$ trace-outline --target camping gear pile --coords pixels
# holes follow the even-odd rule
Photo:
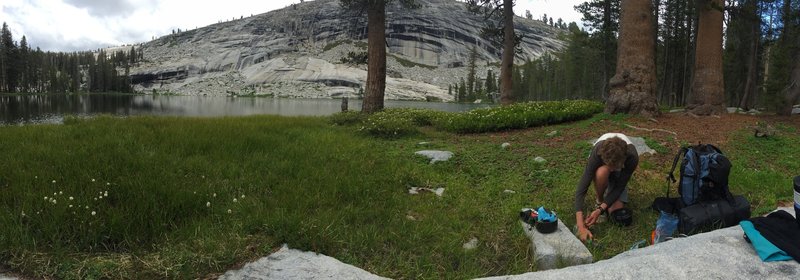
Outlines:
[[[719,148],[709,144],[699,144],[681,148],[673,161],[672,170],[668,173],[666,197],[657,197],[653,204],[653,209],[660,212],[659,220],[651,238],[653,244],[667,240],[672,236],[675,230],[682,234],[693,234],[704,230],[722,228],[736,225],[741,221],[750,218],[750,203],[744,196],[730,194],[728,183],[728,177],[730,173],[731,164]],[[678,182],[678,193],[680,197],[670,198],[670,184]],[[678,180],[673,175],[678,162],[681,161]]]

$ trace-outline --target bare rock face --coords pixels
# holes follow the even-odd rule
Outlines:
[[[138,48],[144,54],[144,61],[131,70],[131,78],[137,90],[146,92],[157,91],[193,95],[256,95],[321,98],[358,97],[366,81],[366,65],[346,65],[340,61],[350,52],[366,52],[366,16],[353,11],[342,10],[338,0],[319,0],[292,5],[283,9],[165,36],[144,44]],[[446,88],[466,76],[469,53],[474,46],[478,55],[478,74],[483,77],[489,69],[499,72],[494,65],[498,62],[502,51],[480,36],[484,21],[482,16],[469,13],[463,3],[452,0],[418,0],[419,9],[410,10],[396,4],[387,8],[387,99],[430,100],[453,100]],[[524,35],[516,60],[520,63],[563,47],[564,43],[556,38],[559,31],[540,22],[517,17],[515,21],[516,33]]]

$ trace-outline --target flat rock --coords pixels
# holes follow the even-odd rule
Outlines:
[[[450,159],[454,154],[453,153],[449,151],[427,150],[422,150],[424,151],[419,151],[415,152],[415,154],[420,155],[427,157],[431,159],[430,164],[432,164],[438,161],[446,161]]]
[[[337,279],[389,279],[372,274],[364,270],[348,264],[343,263],[331,257],[311,252],[305,252],[293,249],[289,249],[285,244],[280,250],[268,256],[247,264],[239,270],[228,271],[218,279]]]
[[[762,262],[751,245],[744,240],[741,226],[734,226],[684,238],[680,238],[639,249],[624,252],[612,258],[591,264],[570,267],[561,269],[487,278],[482,279],[504,280],[546,279],[687,279],[800,279],[800,263],[794,261],[772,262]]]
[[[555,134],[556,136],[558,132],[556,131],[551,131],[550,133],[546,134],[546,136],[551,137],[555,136]]]
[[[0,275],[0,280],[17,280],[18,278],[11,277],[3,275]]]
[[[509,143],[502,143],[501,146],[503,149],[506,149],[512,145]]]
[[[546,160],[543,158],[539,156],[538,156],[533,160],[537,163],[546,163]]]
[[[682,108],[678,108],[680,109],[673,109],[668,112],[670,113],[676,113],[685,112],[686,110]]]
[[[793,114],[800,114],[800,108],[793,108],[792,113]]]
[[[532,240],[532,248],[534,255],[534,259],[537,264],[538,271],[557,268],[559,265],[568,266],[591,263],[593,259],[592,255],[582,242],[559,220],[558,229],[554,232],[547,234],[540,233],[533,227],[525,223],[520,221],[526,234]]]

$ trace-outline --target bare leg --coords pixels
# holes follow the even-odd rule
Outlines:
[[[596,197],[596,201],[602,203],[604,200],[605,189],[606,190],[608,186],[609,177],[611,170],[605,165],[601,165],[597,170],[594,177],[594,182]]]

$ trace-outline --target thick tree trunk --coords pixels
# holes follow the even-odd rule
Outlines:
[[[784,90],[784,105],[782,109],[778,113],[782,115],[790,115],[793,109],[793,105],[800,101],[800,59],[795,59],[795,61],[790,81],[788,86]],[[796,57],[800,57],[800,56],[794,56]]]
[[[760,20],[754,19],[751,25],[751,32],[749,53],[747,65],[748,69],[744,89],[744,93],[741,99],[739,106],[745,110],[749,110],[752,104],[751,100],[755,97],[757,89],[756,82],[758,74],[758,53],[760,37]],[[753,15],[757,15],[754,7],[749,7],[752,8]]]
[[[514,36],[513,11],[513,0],[504,0],[503,14],[504,22],[504,46],[500,71],[501,93],[500,100],[502,105],[507,105],[513,103],[514,101],[512,81],[512,71],[515,48]]]
[[[698,0],[700,4],[698,8],[699,17],[694,74],[692,80],[692,92],[690,101],[687,107],[693,113],[699,115],[706,115],[719,114],[725,112],[725,99],[722,62],[723,0]]]
[[[653,38],[654,34],[652,19],[652,4],[650,0],[623,0],[620,24],[620,37],[618,45],[617,70],[615,76],[610,79],[609,84],[611,88],[605,111],[609,113],[625,113],[636,114],[651,117],[659,114],[655,93],[656,83],[654,42]]]
[[[376,0],[374,1],[369,1],[368,11],[368,69],[366,87],[366,91],[362,105],[362,113],[372,113],[380,111],[384,108],[384,97],[386,81],[386,52],[385,29],[385,0]]]
[[[782,109],[778,113],[782,115],[790,115],[793,109],[793,105],[800,102],[800,48],[796,47],[793,50],[792,58],[794,62],[789,82],[783,93],[784,97]],[[794,36],[795,46],[800,46],[800,26],[793,25],[786,28],[787,32],[783,37]],[[786,12],[787,13],[791,13],[790,6]]]

